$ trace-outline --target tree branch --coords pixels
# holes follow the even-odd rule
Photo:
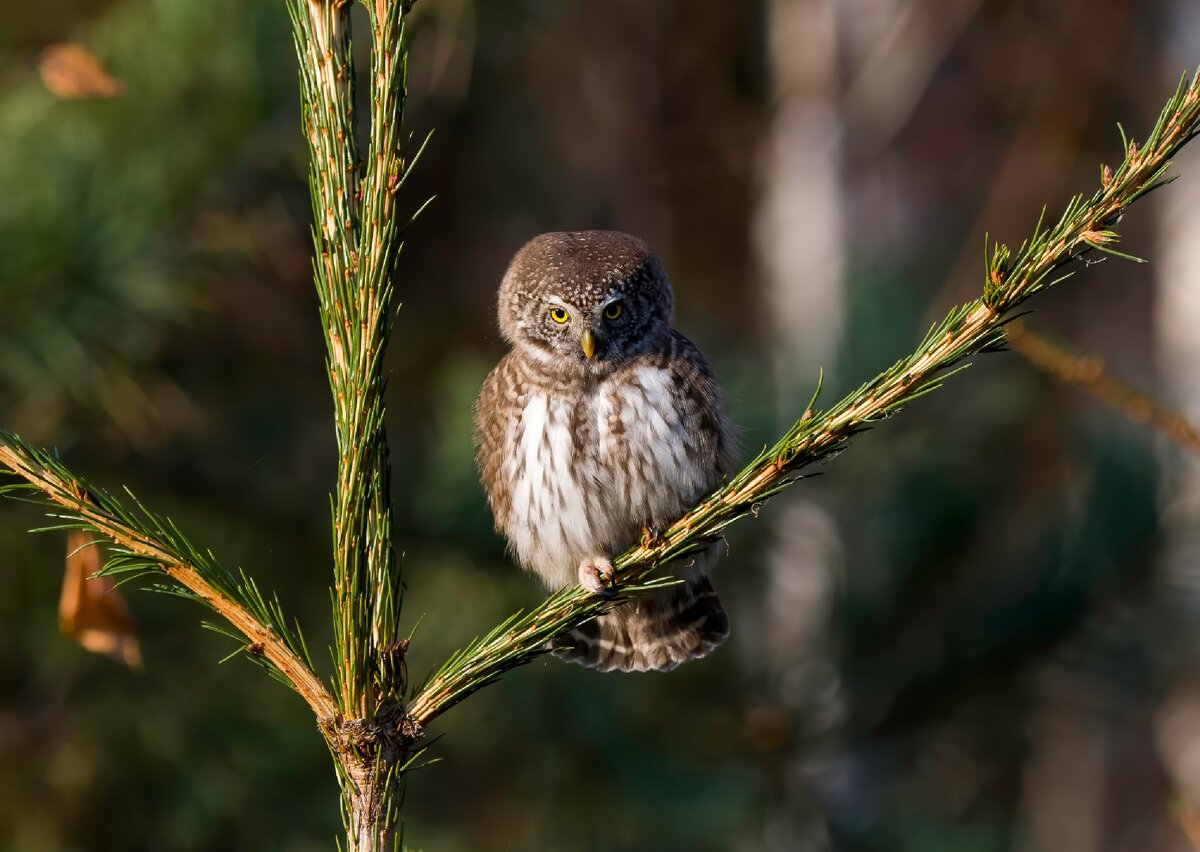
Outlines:
[[[981,298],[958,307],[928,333],[915,352],[824,411],[815,410],[820,385],[803,417],[772,447],[766,448],[729,482],[668,527],[658,540],[642,542],[613,561],[625,600],[664,582],[632,586],[653,568],[701,548],[737,519],[758,511],[763,502],[796,481],[806,467],[829,459],[846,447],[849,439],[923,394],[936,389],[951,369],[976,353],[1004,346],[1004,326],[1016,308],[1031,296],[1069,276],[1049,277],[1057,270],[1093,249],[1122,256],[1112,248],[1119,237],[1112,231],[1127,206],[1163,183],[1170,158],[1200,130],[1200,77],[1183,80],[1142,147],[1122,136],[1126,157],[1116,171],[1103,167],[1100,187],[1091,198],[1073,197],[1057,224],[1045,230],[1039,220],[1032,237],[1013,255],[1005,245],[992,245]],[[543,655],[548,639],[585,622],[620,602],[604,601],[577,586],[562,589],[530,613],[516,615],[451,657],[416,693],[407,709],[422,726],[512,669]]]
[[[420,734],[399,705],[406,688],[405,645],[398,633],[403,586],[393,544],[389,451],[386,437],[384,355],[392,325],[392,274],[402,229],[394,198],[413,163],[404,161],[401,128],[406,95],[407,50],[403,19],[411,4],[393,0],[363,0],[371,32],[370,131],[365,154],[360,150],[354,113],[355,87],[348,0],[288,0],[300,70],[304,131],[310,154],[309,182],[313,208],[314,277],[326,339],[338,452],[337,485],[331,500],[334,549],[334,689],[344,720],[326,732],[339,767],[349,848],[358,852],[392,847],[398,816],[398,784],[411,743]]]
[[[372,37],[370,88],[371,130],[366,157],[359,155],[354,107],[355,80],[350,43],[350,4],[344,0],[293,0],[289,3],[299,61],[304,130],[310,153],[310,185],[314,215],[314,276],[327,343],[329,380],[333,397],[338,454],[338,477],[332,504],[334,551],[335,690],[341,710],[349,717],[370,718],[403,692],[403,670],[396,653],[402,586],[393,548],[388,449],[385,422],[383,359],[392,324],[392,272],[400,230],[393,198],[409,168],[402,156],[401,125],[407,64],[401,2],[365,1]]]
[[[1148,425],[1182,447],[1196,453],[1200,453],[1200,432],[1186,418],[1162,405],[1149,396],[1124,385],[1106,374],[1102,360],[1094,356],[1080,356],[1030,330],[1024,322],[1011,322],[1007,328],[1007,338],[1012,348],[1028,361],[1032,366],[1065,384],[1075,385],[1096,399],[1118,411],[1131,421]]]
[[[336,710],[332,696],[314,673],[298,631],[290,631],[276,601],[267,601],[244,574],[237,578],[218,567],[209,555],[201,554],[185,540],[171,521],[149,514],[138,504],[140,514],[131,512],[105,492],[89,486],[68,471],[58,460],[29,446],[10,433],[0,431],[0,464],[28,483],[5,486],[0,493],[35,492],[40,496],[36,502],[66,509],[69,514],[55,516],[66,522],[61,526],[88,529],[114,542],[120,548],[101,574],[160,572],[186,589],[192,596],[225,618],[247,642],[245,650],[251,657],[264,659],[309,704],[320,723],[335,717]]]

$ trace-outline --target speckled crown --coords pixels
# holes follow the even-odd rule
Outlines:
[[[643,240],[624,232],[592,230],[544,233],[531,239],[514,256],[504,276],[498,295],[500,327],[509,339],[520,302],[549,291],[580,308],[590,307],[619,286],[626,295],[648,294],[658,298],[668,327],[673,318],[673,298],[669,282],[657,257]]]

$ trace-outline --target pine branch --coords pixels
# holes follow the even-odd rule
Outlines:
[[[338,477],[332,504],[335,579],[333,593],[335,695],[343,717],[325,730],[338,764],[349,847],[360,852],[392,846],[398,818],[398,781],[409,758],[409,747],[419,734],[399,702],[406,689],[405,643],[398,635],[403,586],[393,544],[389,454],[386,434],[384,356],[392,325],[392,273],[403,225],[394,198],[419,154],[405,162],[401,132],[406,93],[407,54],[403,19],[412,4],[393,0],[364,0],[371,35],[370,128],[365,154],[360,151],[354,111],[355,86],[348,0],[288,0],[300,70],[304,131],[310,154],[310,190],[314,215],[314,276],[326,338],[338,453]]]
[[[130,510],[109,493],[89,485],[66,469],[56,457],[30,446],[11,433],[0,431],[0,464],[25,481],[2,487],[0,494],[66,510],[53,516],[59,523],[48,529],[77,528],[91,531],[114,542],[117,547],[101,574],[161,574],[178,584],[159,588],[201,602],[223,617],[237,633],[224,632],[245,643],[244,651],[253,659],[265,661],[271,672],[300,693],[322,723],[336,715],[333,699],[314,671],[299,628],[290,628],[276,598],[265,598],[252,580],[240,571],[235,575],[220,566],[211,555],[195,548],[169,519],[150,512],[130,495],[137,509]]]
[[[1123,138],[1125,158],[1116,171],[1103,167],[1100,188],[1088,199],[1073,197],[1055,226],[1044,229],[1040,220],[1031,238],[1013,255],[1005,245],[991,245],[982,298],[958,307],[930,331],[915,351],[826,410],[816,409],[819,387],[805,413],[774,446],[765,449],[732,479],[667,528],[658,540],[639,543],[613,561],[625,598],[642,594],[657,583],[635,586],[652,568],[696,551],[721,535],[732,522],[757,511],[766,500],[800,479],[805,468],[830,459],[847,447],[850,439],[939,385],[971,355],[1004,346],[1004,325],[1026,299],[1069,276],[1053,274],[1092,249],[1124,257],[1113,248],[1118,238],[1113,230],[1127,206],[1164,183],[1170,158],[1200,131],[1200,74],[1181,82],[1143,146]],[[545,654],[547,640],[598,615],[612,605],[577,586],[561,590],[531,612],[514,616],[484,637],[452,656],[419,689],[407,708],[414,719],[423,725],[512,669]]]
[[[335,690],[342,713],[351,718],[370,718],[403,693],[403,669],[397,632],[402,586],[393,548],[388,451],[385,428],[383,357],[393,321],[391,276],[400,228],[393,197],[411,166],[402,156],[401,122],[405,98],[407,59],[403,28],[404,3],[381,0],[366,4],[373,44],[370,81],[371,125],[367,156],[360,156],[354,109],[355,78],[350,47],[350,3],[293,0],[289,3],[300,70],[304,131],[310,150],[310,186],[314,215],[314,276],[327,343],[339,459],[336,491],[332,498],[335,575],[333,597]]]

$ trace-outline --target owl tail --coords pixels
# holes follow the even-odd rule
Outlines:
[[[705,656],[721,644],[729,634],[728,619],[717,595],[706,576],[697,572],[688,577],[684,583],[635,599],[555,639],[551,644],[555,653],[563,659],[602,671],[668,671],[687,661]]]

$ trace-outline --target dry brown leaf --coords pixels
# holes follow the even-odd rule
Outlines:
[[[75,43],[61,43],[51,45],[44,49],[39,60],[39,71],[46,88],[62,99],[89,99],[114,97],[123,90],[122,82],[108,74],[99,61],[89,50]]]
[[[100,556],[95,542],[88,533],[72,529],[68,532],[66,568],[59,607],[59,625],[64,634],[73,638],[85,649],[111,657],[134,669],[141,668],[141,655],[130,611],[109,577],[91,577],[101,569]]]

